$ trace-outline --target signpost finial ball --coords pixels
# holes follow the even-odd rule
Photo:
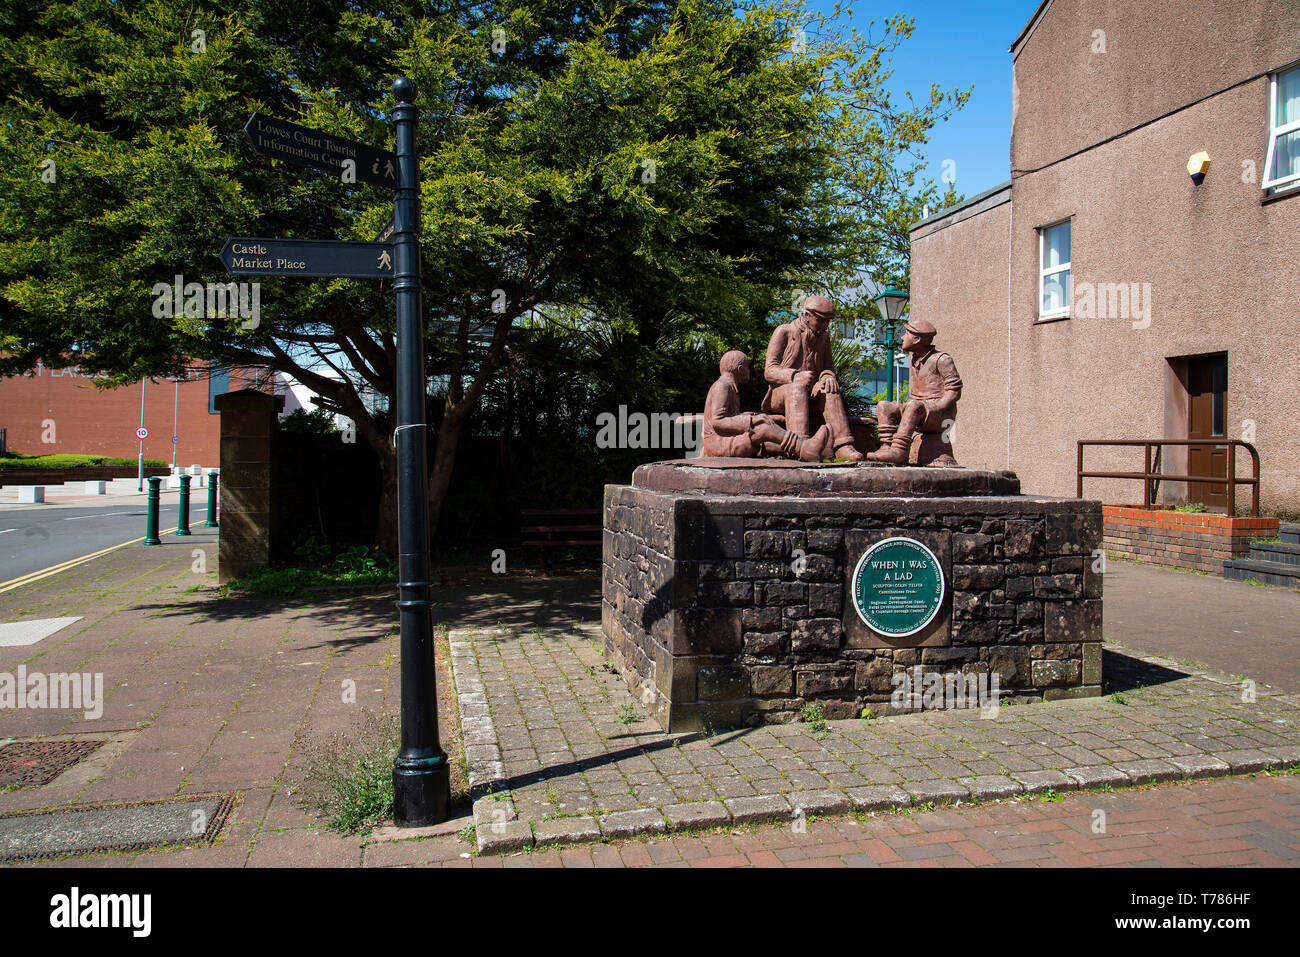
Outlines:
[[[393,84],[393,93],[398,102],[414,103],[417,91],[417,87],[415,81],[407,77],[400,77]]]

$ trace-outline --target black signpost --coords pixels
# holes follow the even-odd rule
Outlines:
[[[351,160],[355,181],[396,188],[396,158],[394,153],[377,149],[292,123],[273,119],[253,113],[244,129],[251,146],[259,154],[307,166],[342,177],[350,170],[346,163]]]
[[[253,113],[245,130],[256,152],[337,174],[344,172],[344,159],[354,160],[357,180],[394,187],[396,191],[393,222],[373,243],[245,238],[228,239],[220,258],[233,275],[395,278],[397,349],[397,427],[399,572],[398,601],[401,665],[401,746],[393,768],[395,823],[401,827],[418,827],[444,822],[450,814],[450,769],[439,740],[430,589],[430,567],[427,500],[426,402],[419,233],[416,83],[404,77],[394,82],[396,153],[390,153]]]
[[[229,273],[236,275],[372,278],[394,278],[393,248],[387,243],[374,242],[291,240],[256,238],[230,238],[222,250],[221,259]]]

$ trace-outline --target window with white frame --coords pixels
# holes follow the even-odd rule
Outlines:
[[[1300,183],[1300,66],[1272,75],[1270,91],[1270,132],[1262,184],[1263,189],[1291,188]]]
[[[1039,319],[1047,319],[1064,317],[1070,315],[1071,279],[1071,222],[1067,220],[1062,222],[1040,228],[1040,296]]]

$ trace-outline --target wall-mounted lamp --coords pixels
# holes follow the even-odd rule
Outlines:
[[[1205,177],[1211,162],[1209,154],[1205,151],[1201,151],[1191,156],[1187,163],[1187,171],[1193,182],[1199,185]]]

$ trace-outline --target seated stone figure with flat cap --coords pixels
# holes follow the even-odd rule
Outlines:
[[[869,461],[894,464],[908,464],[913,436],[922,434],[924,447],[916,464],[956,465],[950,442],[928,441],[928,436],[949,434],[946,430],[955,422],[957,402],[962,392],[962,382],[951,356],[933,346],[936,327],[925,319],[912,319],[906,324],[901,349],[910,355],[910,382],[908,398],[902,402],[883,401],[877,405],[877,430],[882,447],[866,456]]]
[[[855,462],[862,460],[863,455],[856,449],[832,359],[829,326],[835,315],[835,305],[825,296],[808,296],[800,314],[793,322],[780,325],[772,335],[767,352],[765,375],[769,387],[761,406],[763,412],[784,415],[787,429],[801,437],[810,437],[813,416],[818,414],[829,428],[835,458]]]

